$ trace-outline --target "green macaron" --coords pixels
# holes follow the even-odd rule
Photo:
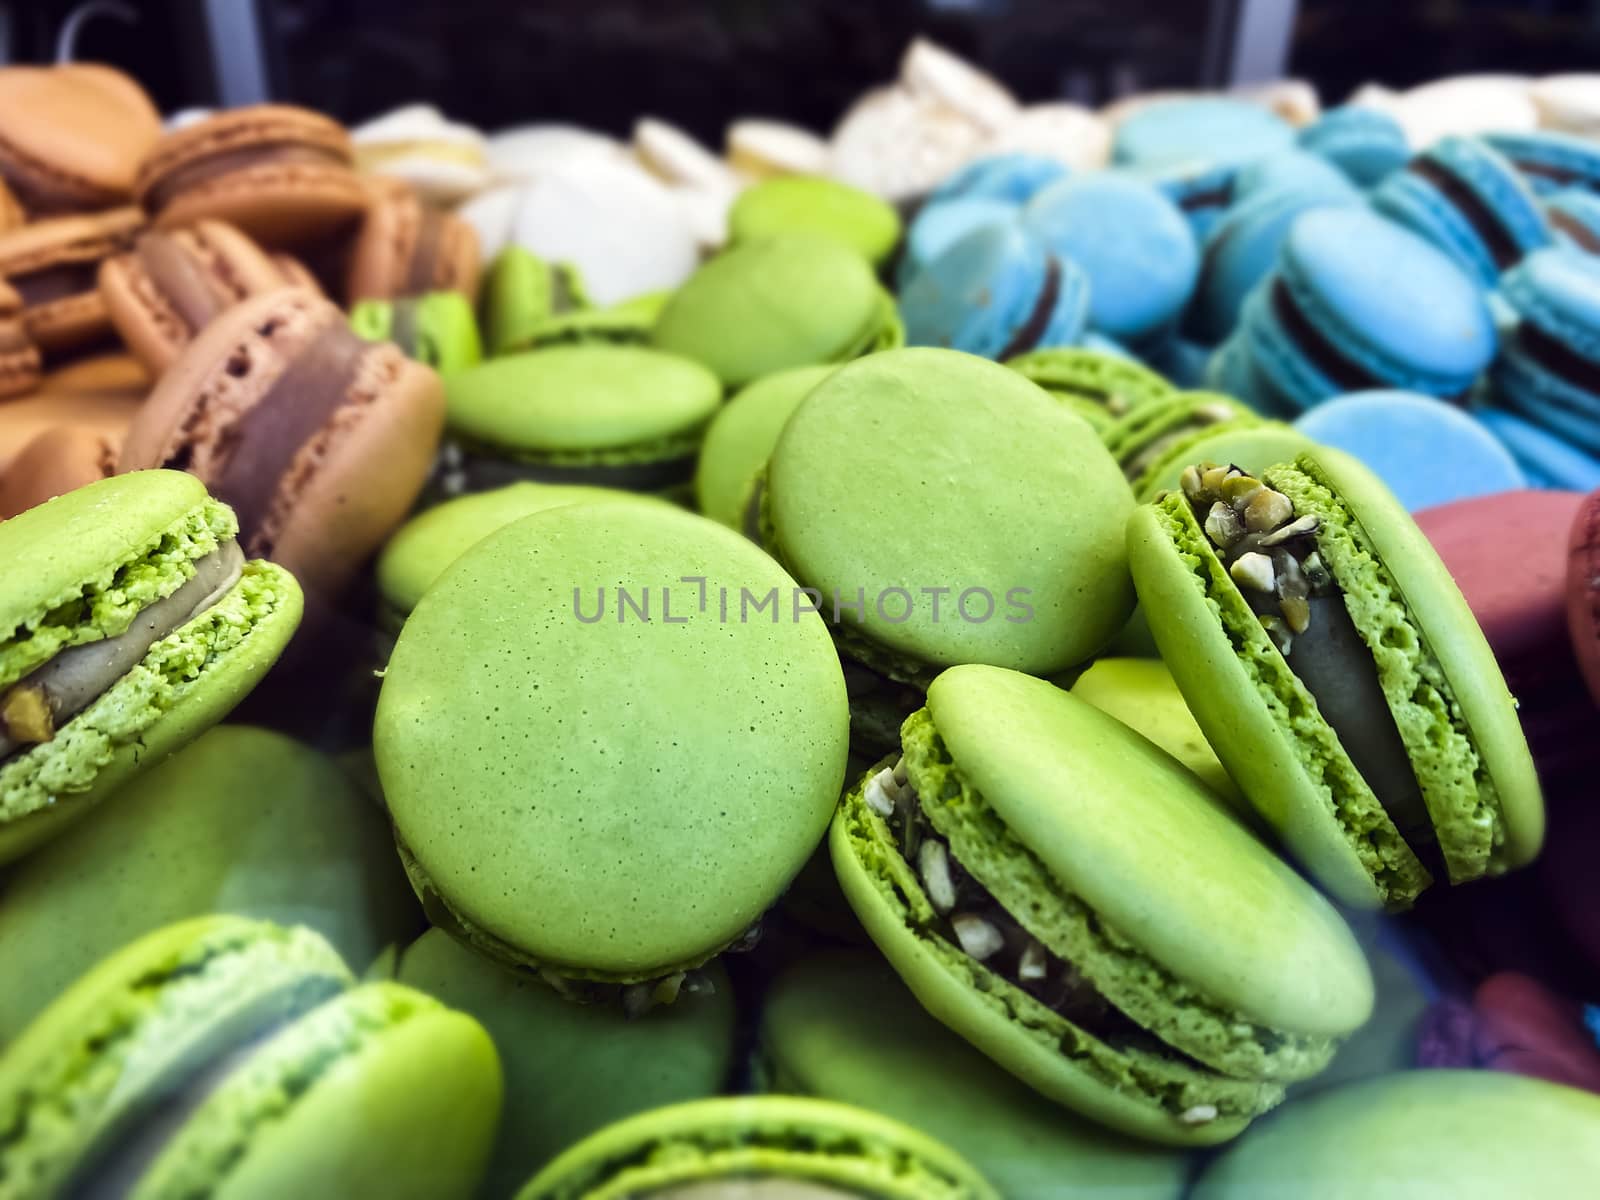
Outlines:
[[[421,915],[395,856],[386,823],[377,807],[325,756],[275,732],[240,726],[220,726],[119,791],[116,802],[19,863],[9,876],[0,910],[0,961],[7,964],[8,985],[0,991],[0,1046],[13,1037],[77,976],[113,950],[160,925],[219,911],[308,926],[323,934],[349,962],[364,967],[385,944],[421,928]]]
[[[1162,376],[1130,358],[1091,349],[1076,347],[1056,347],[1032,351],[1008,360],[1005,365],[1027,377],[1064,402],[1099,431],[1150,402],[1168,398],[1175,392],[1171,384]]]
[[[478,327],[470,303],[459,291],[449,290],[393,300],[365,300],[356,304],[350,314],[351,328],[366,340],[394,342],[411,358],[448,375],[475,365],[484,357]]]
[[[1151,502],[1162,493],[1179,488],[1183,470],[1192,463],[1207,461],[1237,466],[1246,473],[1257,473],[1274,464],[1289,461],[1301,453],[1314,448],[1315,443],[1290,425],[1272,420],[1223,422],[1175,445],[1145,472],[1135,488],[1136,499],[1141,503]]]
[[[491,360],[447,379],[446,491],[481,491],[519,481],[607,486],[645,492],[672,493],[688,491],[704,429],[721,402],[721,387],[712,372],[688,358],[636,346],[572,345],[525,352]]]
[[[831,179],[815,176],[782,176],[760,182],[744,190],[728,212],[729,239],[737,243],[790,233],[809,233],[832,238],[863,256],[875,267],[881,267],[895,249],[901,236],[901,222],[895,209],[879,197]]]
[[[485,1195],[509,1196],[536,1171],[570,1145],[614,1121],[659,1106],[713,1096],[726,1085],[734,1064],[734,1000],[724,972],[715,967],[706,972],[703,991],[679,1003],[632,1019],[618,1002],[578,1005],[567,1002],[537,980],[487,961],[439,930],[430,930],[399,954],[394,978],[480,1020],[501,1052],[506,1088],[504,1117],[484,1182]]]
[[[1109,450],[1117,460],[1136,495],[1144,495],[1154,481],[1164,478],[1167,463],[1181,459],[1194,443],[1212,434],[1250,428],[1263,424],[1263,419],[1241,402],[1217,393],[1181,392],[1159,401],[1146,404],[1114,422],[1101,433]]]
[[[788,1097],[742,1097],[705,1100],[658,1109],[614,1124],[573,1147],[526,1184],[516,1200],[1000,1200],[997,1192],[964,1160],[946,1146],[888,1117],[834,1102]]]
[[[552,346],[582,344],[647,345],[656,320],[673,294],[670,289],[644,293],[605,307],[586,307],[553,314],[534,324],[523,339],[520,348],[532,350]]]
[[[582,983],[622,985],[667,1002],[686,984],[685,974],[741,940],[788,884],[824,835],[843,779],[849,717],[839,662],[823,622],[780,568],[736,532],[670,506],[620,502],[559,507],[512,522],[468,551],[428,590],[402,629],[384,677],[374,731],[374,752],[402,857],[431,918],[494,959],[533,970],[565,991],[593,992]]]
[[[1503,1200],[1507,1197],[1577,1197],[1592,1194],[1600,1168],[1600,1096],[1543,1080],[1489,1071],[1428,1070],[1400,1073],[1341,1087],[1295,1102],[1208,1166],[1191,1194],[1194,1200],[1248,1200],[1268,1196],[1291,1196],[1301,1200]]]
[[[730,527],[744,529],[753,485],[768,459],[789,416],[810,391],[836,368],[829,365],[794,368],[761,378],[743,387],[716,415],[705,432],[695,476],[696,502],[701,513]]]
[[[565,263],[549,263],[522,246],[513,244],[501,251],[487,271],[479,291],[479,310],[487,352],[493,357],[528,348],[535,333],[547,320],[590,307],[577,268]]]
[[[1314,450],[1253,477],[1233,468],[1201,463],[1184,471],[1179,489],[1138,510],[1129,526],[1129,549],[1142,607],[1163,657],[1219,759],[1266,822],[1324,887],[1351,906],[1406,908],[1436,875],[1458,883],[1521,865],[1537,854],[1545,824],[1540,789],[1511,695],[1472,613],[1426,538],[1382,483],[1354,459],[1333,450]]]
[[[1370,1015],[1373,985],[1359,946],[1335,910],[1226,812],[1181,764],[1107,714],[1044,681],[1004,669],[974,665],[952,668],[932,682],[927,707],[906,720],[900,757],[867,776],[844,798],[829,840],[842,888],[868,933],[929,1013],[1042,1095],[1123,1133],[1169,1145],[1225,1142],[1282,1099],[1285,1082],[1313,1075]]]
[[[1178,689],[1169,669],[1158,659],[1135,657],[1097,659],[1071,686],[1072,694],[1109,714],[1167,752],[1192,771],[1214,793],[1236,807],[1245,808],[1242,795],[1211,749]]]
[[[772,454],[761,491],[760,533],[763,544],[804,585],[818,592],[844,652],[885,677],[922,685],[946,665],[981,661],[1041,674],[1056,673],[1093,655],[1127,619],[1134,598],[1126,571],[1123,527],[1134,505],[1127,484],[1092,429],[1019,374],[974,356],[942,349],[914,348],[874,355],[841,368],[812,390],[789,419]]]
[[[236,542],[237,522],[230,508],[210,498],[199,480],[176,471],[151,471],[111,477],[74,491],[0,523],[0,561],[8,565],[0,589],[0,753],[0,864],[17,857],[59,832],[136,773],[181,747],[230,711],[272,665],[297,627],[303,606],[300,590],[290,574],[269,562],[246,562]]]
[[[1184,1186],[1188,1163],[1183,1155],[1122,1138],[1075,1118],[1003,1071],[926,1015],[886,963],[863,953],[841,952],[804,960],[779,973],[767,995],[759,1039],[760,1073],[768,1090],[855,1104],[901,1121],[945,1143],[970,1160],[1007,1197],[1051,1197],[1055,1200],[1176,1200]]]
[[[793,233],[738,243],[706,263],[680,287],[661,312],[651,335],[655,347],[699,361],[715,372],[727,388],[738,388],[762,376],[793,367],[843,362],[869,352],[902,346],[905,339],[894,300],[879,284],[869,263],[858,253],[832,239],[814,234]]]
[[[483,492],[460,496],[429,508],[402,526],[385,545],[376,563],[376,580],[381,602],[380,624],[394,632],[440,574],[466,550],[506,524],[536,512],[572,504],[618,499],[650,503],[650,498],[604,487],[520,482]]]

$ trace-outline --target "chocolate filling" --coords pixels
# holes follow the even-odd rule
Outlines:
[[[1556,230],[1566,235],[1583,250],[1592,254],[1600,254],[1600,237],[1588,226],[1581,221],[1559,210],[1549,210],[1548,215],[1549,224]]]
[[[0,692],[0,762],[54,736],[55,731],[81,712],[136,666],[154,644],[218,601],[238,580],[245,560],[236,542],[228,542],[194,563],[195,574],[175,591],[140,610],[123,634],[66,648],[12,686]]]
[[[148,189],[143,200],[148,211],[159,212],[179,193],[242,169],[268,165],[287,165],[346,166],[346,159],[335,151],[311,146],[277,143],[242,147],[210,155],[175,169]]]
[[[1277,278],[1272,285],[1271,298],[1273,310],[1289,334],[1316,369],[1343,391],[1355,391],[1385,388],[1391,385],[1347,358],[1306,318],[1283,281]]]
[[[257,402],[244,412],[223,435],[230,449],[222,472],[211,488],[213,494],[233,508],[239,520],[242,541],[252,555],[268,556],[271,548],[262,541],[261,529],[284,477],[299,450],[328,424],[334,413],[345,403],[360,360],[374,347],[354,334],[342,321],[326,327],[300,353]]]
[[[98,261],[63,263],[9,279],[25,307],[39,306],[87,293],[95,292],[98,286]]]
[[[1034,309],[1028,319],[1016,332],[1010,342],[997,357],[1002,362],[1010,358],[1027,352],[1035,348],[1044,334],[1052,317],[1060,295],[1062,271],[1059,262],[1053,257],[1048,260],[1044,284]]]
[[[1548,180],[1562,186],[1578,183],[1582,183],[1582,176],[1577,172],[1551,164],[1532,161],[1525,159],[1513,159],[1513,164],[1522,175]]]
[[[1410,163],[1407,169],[1432,184],[1467,220],[1484,244],[1496,266],[1502,271],[1517,263],[1523,254],[1511,232],[1476,191],[1440,163],[1426,158],[1417,158]]]
[[[1600,365],[1578,354],[1557,339],[1527,321],[1523,321],[1518,327],[1516,337],[1521,348],[1528,357],[1567,383],[1589,392],[1600,392]]]
[[[609,464],[572,464],[536,463],[488,457],[466,452],[462,456],[461,472],[468,492],[492,490],[512,483],[526,481],[560,484],[581,484],[644,492],[666,491],[688,483],[693,476],[697,460],[696,453],[650,462]]]
[[[433,289],[444,225],[444,215],[426,206],[423,206],[415,244],[411,255],[402,289],[403,295],[419,295]]]
[[[136,242],[136,255],[158,291],[162,294],[192,335],[205,327],[231,300],[211,273],[206,270],[174,235],[161,231],[147,231]]]
[[[1184,197],[1178,207],[1187,214],[1213,207],[1224,208],[1231,203],[1233,192],[1233,185],[1231,181],[1207,191],[1192,193]]]

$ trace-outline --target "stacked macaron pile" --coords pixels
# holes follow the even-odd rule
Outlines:
[[[769,120],[734,120],[720,149],[653,115],[623,139],[552,122],[483,133],[419,102],[357,126],[280,103],[162,121],[136,83],[104,67],[0,68],[0,1036],[0,1197],[512,1197],[527,1200],[919,1200],[1292,1195],[1587,1195],[1600,1162],[1600,927],[1594,922],[1600,722],[1600,149],[1600,103],[1577,81],[1448,80],[1400,95],[1370,89],[1324,114],[1309,85],[1027,106],[982,71],[922,40],[824,136]]]

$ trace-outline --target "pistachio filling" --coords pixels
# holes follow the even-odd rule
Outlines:
[[[137,664],[154,644],[214,604],[239,580],[245,560],[236,541],[230,540],[194,563],[194,575],[172,593],[142,608],[122,635],[65,648],[0,694],[0,763],[30,747],[53,740],[58,729],[91,704]]]
[[[1187,466],[1180,479],[1181,490],[1230,576],[1287,663],[1315,699],[1319,711],[1414,852],[1433,845],[1437,838],[1409,755],[1386,698],[1372,654],[1350,616],[1341,589],[1319,552],[1317,537],[1322,523],[1316,514],[1297,515],[1292,499],[1238,468],[1206,462]]]

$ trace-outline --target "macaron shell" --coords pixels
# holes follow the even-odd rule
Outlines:
[[[1600,490],[1586,498],[1574,518],[1569,541],[1569,557],[1567,593],[1567,617],[1574,653],[1593,697],[1600,705]]]
[[[51,498],[108,477],[114,468],[117,452],[115,443],[85,428],[62,426],[46,431],[29,443],[11,461],[0,466],[0,520],[4,520]]]
[[[143,223],[144,217],[136,208],[124,207],[102,214],[60,217],[33,223],[11,233],[0,235],[0,273],[14,281],[29,272],[61,266],[80,265],[87,268],[126,247]],[[101,337],[110,330],[106,305],[96,286],[91,283],[85,290],[39,304],[25,306],[21,317],[30,336],[46,354],[68,350]]]
[[[34,439],[57,428],[71,428],[86,431],[119,446],[128,426],[139,407],[139,399],[125,395],[98,393],[68,394],[38,392],[22,398],[6,401],[0,408],[0,472]]]
[[[1018,224],[986,224],[966,234],[913,275],[898,298],[908,344],[958,350],[988,358],[1005,358],[1043,300],[1052,261],[1042,242]],[[1058,272],[1071,268],[1055,263]]]
[[[740,391],[716,413],[706,431],[695,475],[696,499],[700,512],[732,528],[743,528],[752,484],[771,454],[784,425],[806,395],[835,369],[830,365],[796,368],[759,379]]]
[[[880,266],[900,240],[900,218],[892,207],[876,196],[824,178],[809,176],[785,176],[759,183],[742,192],[727,216],[731,240],[740,241],[787,232],[808,231],[835,238]]]
[[[38,214],[107,208],[127,201],[140,161],[160,135],[160,116],[137,81],[113,68],[96,64],[71,63],[53,67],[10,66],[0,80],[0,109],[17,119],[0,122],[1,159],[22,199]]]
[[[1354,1195],[1376,1200],[1418,1200],[1421,1196],[1468,1200],[1497,1200],[1508,1195],[1578,1196],[1600,1172],[1600,1098],[1572,1088],[1495,1072],[1423,1070],[1399,1073],[1337,1088],[1286,1107],[1281,1116],[1206,1168],[1192,1194],[1193,1200],[1237,1200],[1271,1194],[1291,1194],[1302,1200],[1343,1200]]]
[[[980,666],[959,666],[943,673],[929,688],[929,709],[959,772],[1024,848],[1040,860],[1057,883],[1088,906],[1100,923],[1212,1002],[1269,1026],[1298,1034],[1340,1036],[1358,1028],[1372,1012],[1372,982],[1360,950],[1338,913],[1217,805],[1178,762],[1111,716],[1039,679]],[[1238,932],[1240,943],[1218,939],[1218,925]],[[1162,903],[1169,887],[1181,892],[1182,902]]]
[[[420,198],[408,192],[400,195],[376,197],[368,208],[352,250],[346,282],[346,301],[352,304],[363,299],[386,299],[418,293],[418,289],[407,286],[423,220],[429,215]],[[477,233],[470,224],[447,212],[432,217],[439,223],[431,273],[421,291],[457,290],[470,300],[476,298],[480,267]]]

